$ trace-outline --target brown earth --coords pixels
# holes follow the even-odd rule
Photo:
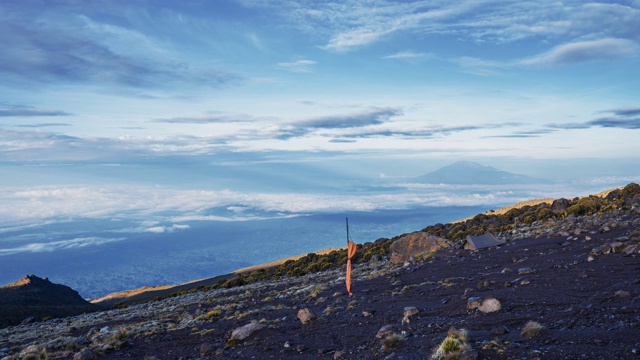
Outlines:
[[[640,213],[635,210],[558,221],[554,220],[517,230],[505,235],[506,246],[474,252],[455,249],[442,250],[424,263],[393,265],[388,261],[359,265],[354,270],[353,299],[345,295],[343,271],[333,271],[187,295],[122,309],[0,330],[0,358],[3,350],[10,360],[39,350],[52,356],[72,356],[85,349],[102,359],[396,359],[427,359],[445,338],[450,327],[468,330],[471,351],[464,354],[472,359],[638,359],[640,351],[640,262],[637,245],[640,241]],[[493,313],[467,309],[473,297],[498,299],[501,308]],[[242,340],[231,340],[232,330],[253,322],[265,325]],[[528,321],[537,321],[545,327],[539,335],[527,338],[520,333]],[[394,342],[377,338],[376,334],[384,325],[392,325],[399,336]],[[318,317],[304,326],[297,317],[298,311],[306,307]],[[419,312],[403,319],[404,308],[414,306]]]

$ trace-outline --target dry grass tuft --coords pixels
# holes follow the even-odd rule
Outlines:
[[[533,337],[540,335],[545,329],[545,327],[541,324],[535,321],[530,321],[525,324],[525,325],[521,332],[521,336],[530,338]]]
[[[459,358],[459,357],[462,352],[471,348],[471,346],[467,343],[468,337],[468,331],[464,329],[456,329],[452,327],[448,330],[448,335],[434,352],[430,358],[434,360],[451,359]]]
[[[398,349],[403,346],[405,342],[405,337],[400,334],[395,333],[391,333],[384,337],[382,341],[382,348],[386,351]]]

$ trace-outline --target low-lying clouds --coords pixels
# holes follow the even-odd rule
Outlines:
[[[55,241],[43,243],[32,243],[12,248],[0,248],[0,256],[7,255],[12,255],[20,253],[30,253],[51,252],[59,250],[81,248],[85,247],[102,245],[107,243],[126,240],[126,238],[113,238],[91,237],[85,237],[83,238],[77,238],[66,240]]]
[[[3,188],[1,200],[4,205],[0,211],[0,218],[5,226],[18,223],[41,223],[48,220],[81,218],[108,219],[118,218],[140,221],[154,220],[144,226],[134,228],[126,227],[127,232],[169,232],[189,228],[183,221],[235,221],[262,218],[291,216],[322,212],[369,211],[411,208],[415,207],[456,205],[466,206],[513,202],[548,192],[553,188],[515,187],[510,191],[505,191],[504,186],[470,187],[416,184],[399,184],[394,187],[355,194],[337,192],[325,193],[301,192],[243,192],[228,190],[182,190],[168,187],[128,186],[45,186],[25,188]],[[219,208],[236,209],[241,206],[243,211],[228,211],[221,215],[210,215],[210,209]]]

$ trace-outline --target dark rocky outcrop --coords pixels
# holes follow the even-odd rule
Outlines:
[[[43,278],[33,275],[28,275],[13,283],[0,287],[0,328],[19,324],[26,319],[32,318],[37,321],[47,318],[65,317],[99,310],[100,308],[91,304],[81,297],[78,292],[67,286],[53,283],[47,278]]]
[[[569,207],[570,205],[569,200],[562,198],[553,201],[551,208],[552,212],[557,214],[558,213],[562,213],[566,211]]]

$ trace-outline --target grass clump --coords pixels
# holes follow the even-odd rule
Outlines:
[[[116,348],[118,348],[122,346],[126,340],[128,336],[128,332],[125,330],[120,330],[113,334],[110,338],[108,342],[109,343]]]
[[[213,318],[217,318],[221,316],[222,314],[221,310],[218,308],[216,308],[204,314],[198,316],[196,320],[200,320],[205,321],[210,320]]]
[[[382,340],[382,348],[386,351],[388,351],[398,349],[404,345],[405,341],[405,337],[400,334],[394,333],[393,333],[386,335]]]
[[[242,342],[240,339],[232,338],[228,340],[227,340],[225,344],[225,348],[232,348],[238,345]]]
[[[546,329],[543,325],[538,322],[534,321],[528,321],[525,325],[521,332],[521,336],[531,338],[539,335]]]
[[[457,359],[463,351],[470,349],[472,347],[467,343],[468,337],[468,331],[464,329],[449,328],[448,335],[433,353],[431,359],[435,360],[450,359]]]

